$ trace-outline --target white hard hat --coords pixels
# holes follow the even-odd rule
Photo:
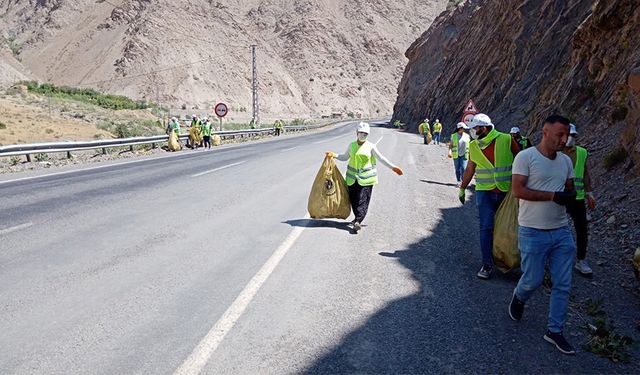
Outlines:
[[[370,132],[370,126],[368,123],[364,122],[360,122],[357,126],[357,132],[367,133],[368,135]]]
[[[482,113],[475,115],[469,127],[473,128],[477,126],[494,126],[490,118],[485,114]]]
[[[520,133],[520,131],[519,127],[512,127],[510,131],[511,135],[512,134]]]
[[[572,135],[576,135],[578,134],[577,131],[575,124],[571,123],[570,126],[570,134]]]
[[[439,119],[434,120],[437,122],[439,122]]]
[[[468,129],[468,127],[464,122],[460,122],[456,125],[456,129],[461,129],[459,128]]]
[[[192,118],[196,118],[198,116],[196,114],[192,114]]]

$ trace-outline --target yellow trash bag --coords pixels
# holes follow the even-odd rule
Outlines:
[[[496,265],[503,273],[520,266],[520,254],[518,246],[518,222],[519,200],[513,196],[511,191],[509,191],[497,210],[495,217],[494,228],[493,258]]]
[[[169,135],[168,144],[168,149],[171,151],[178,151],[182,148],[180,143],[179,143],[177,134],[173,131],[171,131]]]
[[[308,211],[311,217],[315,219],[332,218],[346,219],[351,213],[351,207],[346,182],[337,167],[333,158],[324,158],[322,165],[315,178],[308,201]]]
[[[211,136],[211,144],[214,146],[219,146],[221,143],[221,139],[220,135],[215,134]]]
[[[193,126],[189,128],[189,142],[191,146],[191,147],[196,148],[194,147],[199,147],[202,142],[202,137],[200,129],[197,127]]]
[[[430,131],[427,130],[426,137],[426,143],[429,144],[430,144],[432,140],[432,136]]]

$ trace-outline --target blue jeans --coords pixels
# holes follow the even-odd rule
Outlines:
[[[493,256],[492,258],[493,240],[494,218],[497,210],[507,193],[501,192],[482,191],[476,190],[476,203],[478,207],[479,215],[480,239],[480,245],[482,256],[482,261],[484,265],[493,266]]]
[[[521,268],[523,272],[514,292],[518,299],[526,302],[543,282],[545,271],[545,264],[548,260],[552,283],[548,321],[548,330],[554,333],[561,332],[565,323],[572,279],[572,270],[576,249],[571,230],[568,226],[550,230],[542,230],[519,226],[519,247],[521,254]]]
[[[440,134],[439,132],[435,133],[434,131],[433,135],[433,139],[435,143],[435,144],[439,144],[440,140]]]
[[[456,177],[457,182],[461,182],[464,172],[467,166],[467,159],[463,156],[453,159],[454,163],[454,166]]]

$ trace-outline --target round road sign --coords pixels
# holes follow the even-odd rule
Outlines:
[[[222,103],[217,103],[214,108],[215,114],[219,117],[221,118],[226,116],[228,112],[228,108],[226,104]]]

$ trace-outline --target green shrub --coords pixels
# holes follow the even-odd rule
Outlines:
[[[1,122],[0,123],[0,129],[6,129],[7,127],[7,125]]]
[[[13,167],[21,162],[21,158],[17,156],[12,156],[10,159],[10,163]]]
[[[608,170],[612,169],[615,166],[624,162],[628,156],[628,153],[624,147],[620,146],[612,151],[604,157],[603,162],[603,166]]]
[[[292,120],[291,119],[290,125],[293,126],[298,126],[303,125],[305,124],[305,120],[301,118],[296,118]]]
[[[28,91],[36,93],[55,97],[72,99],[99,106],[103,108],[118,110],[125,109],[146,109],[152,105],[143,101],[135,101],[127,97],[118,95],[107,94],[88,88],[78,88],[66,86],[58,86],[48,83],[41,84],[36,81],[23,81],[20,83],[27,87]]]
[[[35,155],[35,160],[39,162],[45,161],[49,160],[48,154],[44,153],[39,153]]]

